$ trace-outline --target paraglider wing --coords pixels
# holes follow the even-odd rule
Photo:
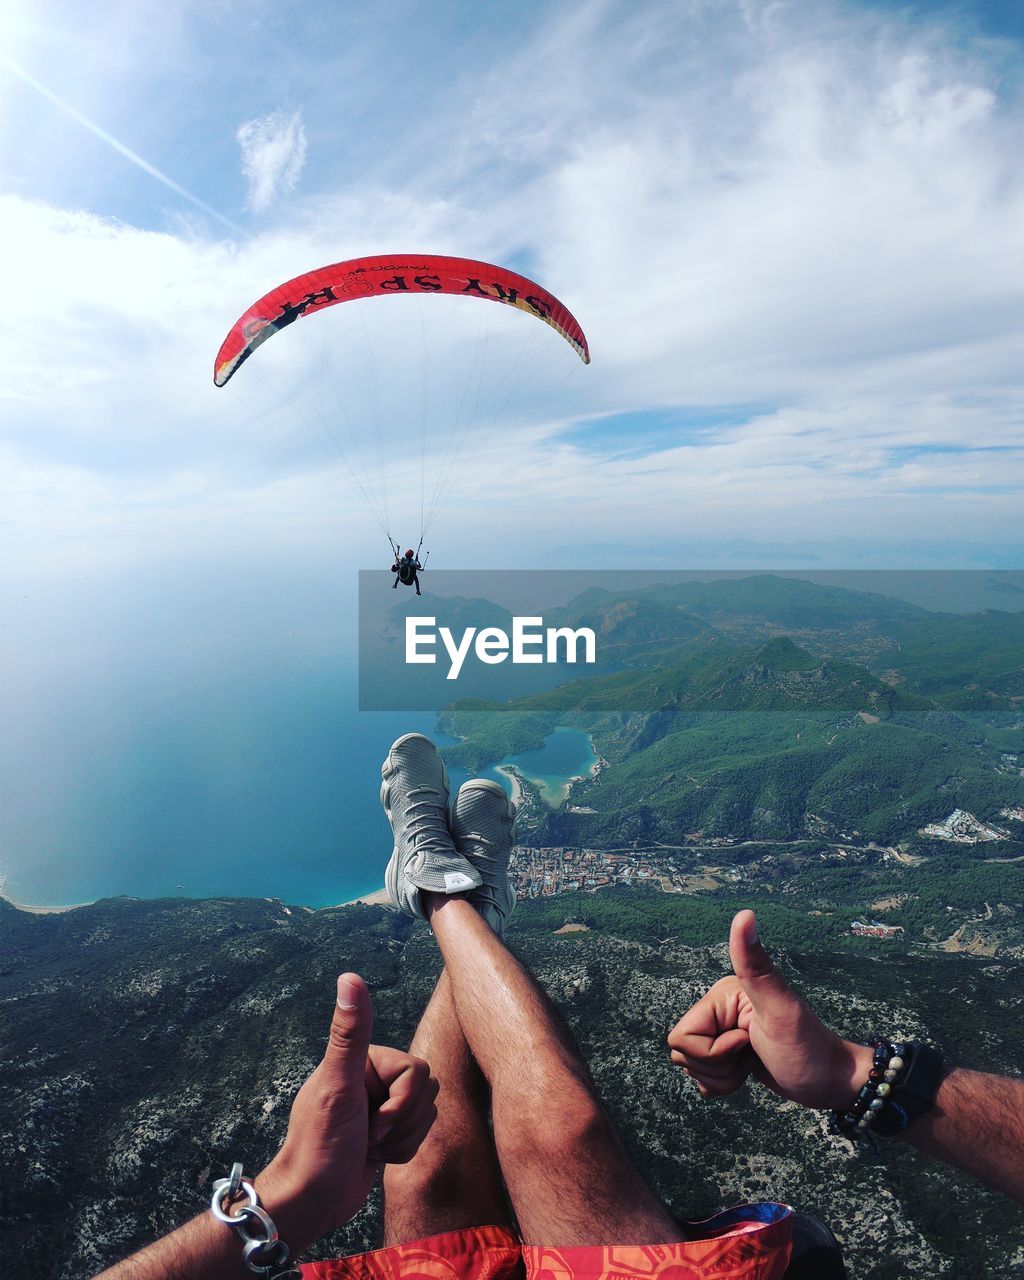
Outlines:
[[[576,319],[556,297],[530,279],[501,267],[468,259],[429,255],[397,255],[359,258],[320,268],[279,285],[251,306],[232,327],[215,358],[214,384],[222,388],[254,350],[279,330],[301,317],[343,302],[374,297],[437,293],[479,298],[514,306],[550,324],[577,352],[585,364],[591,362],[586,338]]]

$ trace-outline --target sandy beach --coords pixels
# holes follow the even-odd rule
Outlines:
[[[337,905],[341,906],[356,905],[360,904],[369,905],[388,905],[389,901],[387,890],[383,887],[379,889],[367,894]]]
[[[500,773],[509,780],[512,792],[511,797],[514,803],[518,806],[521,802],[523,791],[522,783],[519,775],[513,766],[497,765],[495,771]]]
[[[86,902],[53,906],[40,906],[22,903],[9,900],[13,906],[19,910],[35,914],[48,914],[61,913],[92,905],[92,902]]]

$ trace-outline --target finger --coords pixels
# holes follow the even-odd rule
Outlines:
[[[685,1074],[708,1084],[723,1086],[733,1082],[737,1083],[750,1074],[751,1067],[745,1057],[731,1059],[728,1063],[713,1069],[708,1068],[700,1064],[694,1064],[684,1067]]]
[[[436,1093],[436,1082],[433,1082],[428,1065],[423,1060],[406,1056],[406,1064],[401,1071],[386,1081],[387,1094],[377,1109],[379,1113],[395,1119],[416,1108],[423,1096],[432,1090],[431,1102]]]
[[[376,1112],[393,1124],[404,1121],[407,1117],[417,1114],[425,1107],[433,1104],[438,1095],[439,1086],[436,1080],[425,1072],[422,1077],[417,1079],[413,1088],[399,1096],[391,1096]]]
[[[733,1027],[712,1038],[700,1035],[687,1035],[679,1036],[669,1042],[673,1054],[678,1053],[690,1062],[712,1064],[721,1060],[727,1060],[736,1053],[744,1051],[749,1044],[749,1035],[747,1029]]]
[[[743,910],[734,917],[730,932],[729,946],[732,965],[755,1012],[761,1014],[769,1014],[789,1007],[797,997],[779,973],[759,939],[754,911]]]
[[[438,1114],[434,1099],[428,1095],[422,1101],[421,1105],[413,1112],[403,1117],[400,1121],[392,1123],[387,1117],[375,1118],[380,1128],[372,1129],[370,1143],[371,1148],[382,1150],[414,1139],[419,1142],[433,1124]]]
[[[689,1008],[669,1034],[668,1041],[671,1046],[681,1036],[694,1034],[713,1038],[724,1029],[735,1025],[739,999],[742,995],[742,988],[737,978],[730,977],[717,981],[703,997]]]
[[[749,1045],[749,1033],[742,1028],[734,1027],[717,1036],[710,1047],[705,1059],[710,1065],[719,1060],[729,1060],[737,1054],[746,1050]]]
[[[399,1050],[385,1045],[371,1044],[367,1061],[372,1064],[374,1077],[382,1087],[384,1096],[386,1096],[390,1083],[408,1069],[410,1063],[424,1061],[405,1051]],[[370,1074],[368,1070],[368,1087]]]
[[[366,1065],[373,1020],[369,991],[362,978],[352,973],[340,975],[337,981],[337,998],[323,1064],[326,1076],[332,1088],[366,1099]]]
[[[387,1086],[380,1074],[375,1059],[375,1052],[378,1047],[371,1044],[368,1051],[365,1067],[365,1084],[370,1106],[373,1107],[386,1100],[388,1093]]]
[[[383,1108],[371,1114],[369,1136],[371,1144],[377,1143],[394,1135],[400,1135],[415,1128],[423,1114],[433,1107],[436,1095],[432,1092],[425,1092],[421,1097],[405,1103],[402,1108],[389,1111]]]
[[[428,1078],[423,1087],[417,1094],[394,1104],[389,1102],[380,1108],[371,1118],[371,1142],[377,1142],[386,1137],[397,1138],[416,1129],[422,1122],[424,1117],[435,1109],[438,1087],[435,1080]]]
[[[727,1051],[710,1053],[706,1055],[690,1057],[687,1066],[712,1078],[724,1077],[734,1071],[738,1062],[742,1059],[749,1049],[749,1039],[745,1032],[730,1033],[731,1045]]]
[[[692,1074],[693,1070],[701,1071],[704,1059],[700,1057],[692,1057],[673,1049],[670,1056],[673,1063],[683,1069],[686,1074]]]
[[[681,1022],[673,1030],[667,1039],[667,1043],[671,1051],[699,1056],[707,1053],[714,1041],[714,1033],[699,1033],[691,1031],[683,1031]]]
[[[368,1159],[373,1162],[386,1163],[406,1163],[415,1156],[438,1116],[436,1109],[432,1104],[420,1118],[416,1126],[401,1134],[395,1134],[374,1144],[368,1152]]]
[[[434,1101],[425,1099],[421,1108],[401,1121],[392,1125],[385,1120],[378,1121],[383,1127],[378,1130],[371,1124],[370,1150],[385,1153],[381,1158],[391,1158],[386,1154],[394,1148],[412,1142],[418,1146],[436,1119],[437,1109]]]
[[[757,1062],[755,1055],[748,1051],[730,1060],[727,1070],[709,1071],[705,1069],[691,1069],[686,1072],[700,1088],[704,1096],[724,1096],[740,1089],[753,1070]]]
[[[723,1080],[713,1080],[700,1076],[695,1075],[691,1077],[703,1097],[708,1098],[724,1097],[736,1092],[743,1086],[747,1077],[745,1073],[738,1072]]]

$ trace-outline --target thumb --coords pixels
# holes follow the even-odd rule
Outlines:
[[[769,1013],[779,1009],[781,1002],[791,1003],[796,997],[778,971],[759,939],[754,911],[742,910],[734,918],[730,929],[729,950],[734,973],[740,980],[755,1013]]]
[[[340,975],[337,982],[337,998],[323,1064],[327,1075],[335,1086],[344,1091],[365,1092],[365,1069],[372,1031],[373,1017],[370,996],[366,983],[358,975],[348,973]]]

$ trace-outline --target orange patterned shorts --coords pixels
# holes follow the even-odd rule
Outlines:
[[[700,1223],[685,1223],[689,1237],[685,1242],[650,1246],[547,1246],[522,1244],[507,1227],[489,1226],[466,1229],[345,1258],[303,1264],[303,1280],[781,1280],[790,1259],[791,1210],[779,1204],[757,1204],[730,1209]]]

